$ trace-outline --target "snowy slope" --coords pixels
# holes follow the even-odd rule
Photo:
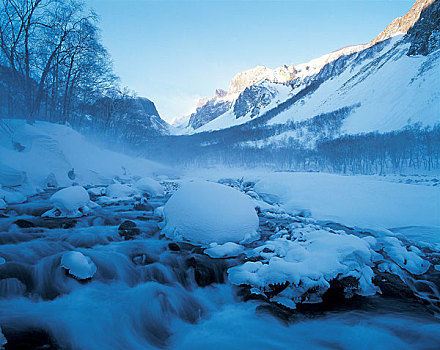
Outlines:
[[[387,28],[368,44],[345,47],[306,63],[295,66],[284,66],[274,69],[260,66],[236,75],[232,81],[227,95],[232,103],[229,109],[222,113],[218,111],[195,128],[194,132],[201,132],[219,130],[246,123],[265,114],[276,107],[281,103],[293,98],[305,88],[314,84],[319,88],[281,112],[269,121],[269,125],[280,124],[293,121],[302,121],[349,106],[358,106],[344,122],[341,133],[354,134],[374,131],[385,132],[401,129],[409,124],[420,123],[424,125],[432,126],[440,121],[440,78],[439,37],[437,12],[438,4],[431,0],[418,0],[407,14],[394,20]],[[260,108],[262,94],[254,93],[254,99],[249,99],[249,89],[262,90],[267,89],[266,97],[274,91],[275,98]],[[236,113],[237,105],[243,105],[242,99],[247,99],[248,110],[253,112],[241,118]],[[282,139],[292,135],[281,135],[276,139]],[[268,143],[276,143],[275,139]]]
[[[35,189],[47,187],[49,182],[51,186],[68,186],[75,182],[82,185],[97,184],[107,184],[112,182],[113,178],[133,175],[144,176],[150,176],[159,172],[163,174],[167,172],[167,167],[142,158],[133,158],[126,155],[101,148],[89,142],[80,134],[67,126],[44,122],[37,122],[33,125],[26,124],[24,120],[0,120],[0,185],[7,186],[11,184],[4,183],[4,173],[8,174],[10,179],[15,178],[14,186],[20,185],[27,186],[26,192],[32,193]],[[14,143],[21,145],[21,150],[14,147]],[[73,168],[73,173],[69,173]]]
[[[360,107],[355,109],[351,115],[345,120],[343,130],[347,133],[355,133],[375,131],[384,132],[400,129],[410,123],[420,122],[425,125],[432,125],[440,121],[440,81],[435,73],[440,71],[440,52],[427,56],[416,56],[410,57],[406,55],[409,45],[402,42],[402,36],[390,42],[388,46],[374,58],[367,60],[361,65],[346,69],[342,74],[324,82],[315,92],[304,100],[304,104],[299,104],[273,118],[268,124],[284,123],[290,120],[298,121],[307,119],[319,114],[331,112],[343,106],[348,106],[360,103]]]

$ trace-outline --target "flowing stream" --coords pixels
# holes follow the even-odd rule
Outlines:
[[[255,349],[390,349],[438,349],[440,342],[440,321],[438,317],[438,275],[421,277],[422,283],[408,275],[408,285],[400,283],[398,278],[385,282],[395,286],[381,295],[346,299],[330,295],[320,304],[305,304],[293,312],[250,294],[247,288],[234,286],[228,281],[227,268],[239,264],[242,258],[213,259],[203,253],[203,249],[188,243],[173,242],[161,236],[161,218],[148,211],[134,209],[134,201],[130,200],[108,203],[85,217],[74,219],[42,219],[39,215],[49,208],[48,199],[52,192],[46,192],[31,198],[25,203],[13,206],[0,220],[0,255],[6,262],[0,266],[0,325],[7,342],[5,349],[135,349],[164,348],[187,349],[241,349],[248,347]],[[70,250],[78,251],[91,258],[98,269],[91,279],[81,281],[72,277],[60,264],[62,254]],[[289,218],[279,219],[262,212],[259,217],[262,236],[280,227]],[[129,232],[119,229],[121,223],[128,220],[134,222],[137,230]],[[149,199],[149,204],[156,208],[163,205],[169,197]]]

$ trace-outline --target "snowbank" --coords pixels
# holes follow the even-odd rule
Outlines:
[[[393,183],[379,180],[369,176],[346,176],[322,173],[273,173],[261,177],[255,186],[255,191],[266,200],[270,202],[279,202],[283,208],[290,212],[309,210],[314,218],[324,220],[330,220],[353,226],[368,228],[392,228],[410,226],[435,226],[440,227],[440,188],[432,186],[421,186]]]
[[[171,169],[158,163],[141,158],[136,158],[102,148],[90,143],[80,134],[67,126],[45,122],[36,122],[32,125],[26,124],[24,120],[10,120],[4,119],[0,122],[6,124],[7,128],[0,128],[0,184],[7,186],[16,186],[26,183],[38,188],[47,188],[49,178],[51,183],[55,183],[61,187],[71,186],[73,182],[83,186],[94,184],[106,185],[111,183],[115,177],[151,176],[170,173]],[[12,146],[12,141],[17,142],[25,148],[19,151]],[[73,180],[69,173],[73,168],[75,176]]]
[[[221,244],[228,242],[250,241],[258,237],[257,232],[259,221],[252,202],[248,196],[227,186],[208,182],[199,181],[186,183],[169,199],[164,208],[164,215],[167,222],[162,232],[170,238],[179,240],[184,238],[190,241],[206,244],[215,242]]]
[[[90,257],[86,256],[80,252],[74,251],[70,251],[63,254],[61,260],[61,267],[65,268],[70,274],[79,279],[85,279],[93,277],[97,270],[96,266],[90,258]]]
[[[84,215],[90,210],[88,206],[90,202],[89,194],[83,187],[79,186],[71,186],[63,189],[57,192],[51,197],[50,201],[54,204],[54,208],[50,210],[43,214],[43,217],[79,217]]]
[[[152,179],[147,177],[143,177],[135,183],[135,187],[137,188],[139,192],[143,194],[145,193],[151,196],[163,196],[164,192],[164,189],[162,185],[158,182]]]

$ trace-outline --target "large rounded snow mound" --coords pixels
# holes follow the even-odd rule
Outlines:
[[[118,198],[122,199],[131,197],[137,194],[137,190],[130,186],[129,185],[116,183],[117,184],[112,184],[107,187],[106,192],[106,196],[110,197],[111,198]]]
[[[164,216],[166,220],[166,224],[163,230],[166,236],[175,239],[186,239],[190,241],[204,244],[233,242],[252,241],[258,237],[257,229],[259,224],[259,220],[251,200],[244,194],[230,187],[215,183],[198,181],[183,184],[181,188],[175,192],[164,207]]]
[[[143,177],[145,178],[142,178],[136,182],[135,187],[142,193],[146,193],[150,195],[151,196],[163,196],[164,192],[164,189],[162,185],[158,182],[153,179],[147,177]]]
[[[43,216],[52,217],[79,217],[85,214],[90,210],[88,206],[90,203],[90,198],[88,193],[83,187],[79,186],[72,186],[60,190],[53,195],[50,200],[54,205],[54,209],[51,210],[43,214]]]

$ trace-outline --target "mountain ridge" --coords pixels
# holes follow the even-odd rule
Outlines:
[[[348,46],[329,53],[305,63],[297,65],[281,66],[274,69],[263,66],[258,66],[236,74],[231,81],[227,94],[222,98],[229,102],[219,104],[216,98],[205,99],[205,103],[199,107],[189,120],[187,127],[183,129],[182,133],[189,133],[205,131],[209,129],[204,125],[209,124],[231,110],[237,119],[249,113],[253,116],[249,119],[259,116],[255,111],[270,104],[268,96],[273,99],[275,94],[268,89],[264,92],[258,86],[263,80],[274,84],[294,86],[306,82],[316,76],[327,66],[326,70],[330,70],[328,65],[344,56],[349,56],[366,50],[399,35],[405,34],[418,22],[423,11],[431,6],[436,5],[434,0],[417,0],[408,12],[404,15],[395,19],[369,43],[365,44]],[[249,90],[259,91],[255,95],[255,103],[260,106],[251,106]],[[246,110],[241,110],[234,105],[249,106]],[[258,99],[263,100],[262,104]]]

